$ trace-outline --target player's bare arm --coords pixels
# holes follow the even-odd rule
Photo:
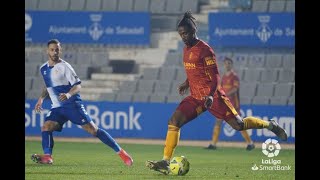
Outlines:
[[[189,87],[189,82],[187,78],[184,83],[183,81],[183,83],[179,85],[178,90],[179,94],[182,95],[186,94]]]
[[[75,94],[79,93],[81,88],[81,85],[79,84],[75,85],[70,89],[71,90],[67,93],[60,93],[59,96],[59,101],[64,101],[68,99]]]
[[[42,109],[42,105],[43,101],[45,98],[46,97],[48,96],[48,92],[46,87],[44,86],[42,89],[42,91],[40,97],[39,97],[37,102],[35,106],[35,109],[33,109],[37,112],[35,113],[40,113]]]

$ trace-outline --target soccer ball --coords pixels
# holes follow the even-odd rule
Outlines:
[[[170,167],[170,173],[174,175],[182,175],[180,176],[187,174],[189,172],[190,164],[188,160],[183,156],[177,156],[179,157],[175,157],[171,159],[169,167]]]

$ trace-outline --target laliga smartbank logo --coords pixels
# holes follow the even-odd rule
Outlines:
[[[250,168],[255,171],[260,170],[291,170],[291,166],[287,164],[288,165],[282,165],[282,163],[280,159],[273,159],[273,157],[277,157],[279,155],[281,148],[281,147],[278,141],[274,139],[269,138],[263,143],[262,144],[262,152],[266,157],[267,155],[268,159],[261,159],[261,164],[255,164]]]
[[[264,154],[268,157],[273,157],[278,156],[279,153],[281,149],[281,147],[277,140],[269,138],[269,139],[266,140],[262,145],[262,150],[263,154]]]

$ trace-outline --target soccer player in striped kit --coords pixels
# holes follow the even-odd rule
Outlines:
[[[127,166],[132,166],[133,160],[127,152],[119,146],[119,145],[107,132],[96,125],[89,116],[85,109],[80,96],[81,85],[81,81],[77,76],[74,70],[69,63],[60,58],[61,52],[61,43],[56,39],[48,40],[47,47],[48,61],[40,67],[40,72],[43,77],[45,84],[45,86],[35,106],[35,111],[40,113],[42,109],[42,104],[45,97],[49,96],[52,102],[52,106],[45,119],[43,126],[41,127],[43,155],[38,154],[34,154],[30,157],[34,162],[44,164],[53,164],[52,152],[54,146],[53,131],[57,131],[61,132],[63,124],[69,120],[73,123],[81,126],[85,131],[98,138],[105,144],[115,151]]]
[[[265,128],[270,130],[282,140],[287,141],[287,134],[284,129],[279,126],[276,121],[272,120],[268,121],[253,117],[247,117],[242,119],[225,94],[219,83],[220,77],[216,61],[216,57],[212,48],[205,42],[197,38],[196,33],[197,27],[191,12],[188,10],[178,24],[178,32],[182,40],[186,45],[183,50],[183,62],[187,78],[177,89],[182,96],[189,88],[191,95],[182,100],[169,120],[162,160],[158,161],[146,160],[146,166],[151,169],[165,174],[169,174],[169,162],[172,157],[179,140],[180,134],[180,128],[184,125],[193,120],[202,113],[207,110],[217,118],[225,120],[230,126],[236,130],[241,131],[248,129],[260,129]]]

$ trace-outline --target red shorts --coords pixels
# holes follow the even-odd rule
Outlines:
[[[178,110],[182,112],[186,117],[188,121],[189,121],[195,118],[203,112],[207,110],[213,115],[217,118],[220,119],[227,121],[232,118],[233,118],[238,114],[236,110],[233,106],[230,101],[226,96],[222,95],[213,98],[213,102],[211,108],[207,109],[204,106],[204,100],[198,100],[194,98],[191,96],[189,96],[183,99],[179,105],[176,110]]]

